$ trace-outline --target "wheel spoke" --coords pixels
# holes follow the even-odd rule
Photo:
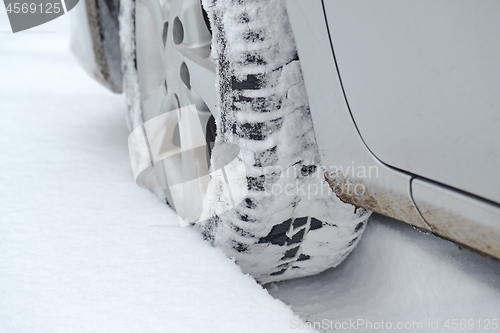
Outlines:
[[[216,107],[215,107],[217,100],[214,84],[216,80],[215,65],[213,61],[208,57],[206,48],[190,48],[182,46],[178,46],[180,53],[184,56],[185,62],[189,70],[191,86],[204,101],[213,115],[216,111]]]
[[[206,26],[201,9],[199,0],[183,0],[181,12],[178,15],[184,27],[184,40],[183,44],[192,47],[210,46],[211,42],[211,35]]]

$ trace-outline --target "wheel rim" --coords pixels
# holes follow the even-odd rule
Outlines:
[[[214,112],[216,100],[215,81],[215,64],[209,59],[211,40],[211,35],[205,21],[199,0],[137,0],[136,7],[136,21],[137,65],[144,122],[162,113],[184,106],[196,104],[198,111]]]
[[[199,0],[136,0],[136,57],[142,113],[144,123],[164,113],[194,104],[198,112],[203,137],[207,137],[207,126],[210,130],[209,119],[216,110],[215,65],[210,57],[211,34],[207,26]],[[185,207],[174,198],[179,194],[173,194],[167,185],[165,194],[170,205],[174,207],[180,216],[194,222],[200,214],[203,193],[199,193],[200,184],[185,185],[180,196],[185,198],[181,201],[190,203],[189,208]],[[165,178],[178,183],[188,169],[182,155],[178,154],[178,158],[166,160],[155,164],[156,174],[162,184],[166,184]],[[183,136],[192,136],[194,131],[201,131],[197,127],[180,134],[178,128],[168,128],[174,131],[173,144],[180,154],[183,150]]]

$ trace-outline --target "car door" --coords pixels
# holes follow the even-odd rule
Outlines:
[[[500,202],[500,60],[500,2],[495,0],[382,0],[374,1],[324,0],[323,2],[336,62],[350,111],[363,140],[372,153],[385,164],[496,202]]]

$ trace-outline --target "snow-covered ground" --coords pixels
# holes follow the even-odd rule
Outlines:
[[[423,234],[402,223],[378,216],[372,218],[358,247],[339,267],[316,276],[266,286],[273,298],[220,252],[210,246],[192,228],[180,228],[175,214],[151,194],[135,185],[130,170],[124,114],[124,98],[108,92],[84,73],[68,51],[67,16],[32,30],[40,33],[10,34],[5,12],[0,12],[0,332],[150,332],[266,332],[299,331],[306,326],[297,315],[325,328],[358,320],[369,321],[374,325],[391,322],[394,332],[489,332],[483,328],[491,319],[500,319],[500,263],[460,249],[455,245],[433,236]],[[446,319],[459,319],[466,319],[466,329],[445,329]],[[422,322],[422,329],[395,329],[399,322],[406,325]],[[338,331],[363,331],[364,325],[357,330],[349,326]],[[374,330],[380,332],[392,331],[387,329]],[[290,305],[294,313],[283,302]]]

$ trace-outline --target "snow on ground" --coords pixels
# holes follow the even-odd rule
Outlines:
[[[289,304],[296,313],[312,323],[328,328],[345,323],[355,322],[359,319],[372,323],[372,330],[364,324],[360,325],[357,330],[347,329],[346,331],[362,332],[366,331],[383,332],[391,331],[386,329],[375,329],[376,323],[389,322],[395,327],[400,322],[410,329],[392,330],[394,332],[500,332],[500,328],[495,329],[491,320],[495,319],[500,323],[500,262],[465,250],[461,250],[454,244],[434,236],[424,234],[403,223],[375,214],[371,219],[361,241],[351,255],[338,267],[312,277],[269,285],[268,289],[271,294]],[[452,326],[452,319],[466,319],[465,329],[446,329],[445,325],[448,318]],[[438,321],[437,329],[429,329],[429,319],[434,325]],[[413,323],[422,323],[422,330]],[[490,329],[484,329],[488,322]],[[470,319],[475,320],[472,325]]]
[[[272,297],[250,277],[243,274],[233,262],[207,243],[192,228],[180,228],[175,214],[147,191],[136,186],[131,175],[127,146],[127,131],[124,119],[125,98],[108,92],[85,74],[68,51],[68,15],[26,33],[10,34],[5,12],[0,11],[0,296],[0,332],[275,332],[290,331],[290,322],[300,321],[287,306]]]

